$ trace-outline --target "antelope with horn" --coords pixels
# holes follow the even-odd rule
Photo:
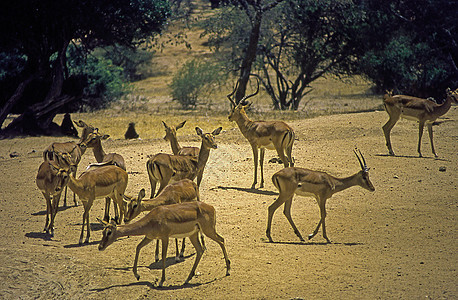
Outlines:
[[[294,166],[294,162],[292,156],[292,149],[295,137],[294,130],[283,121],[253,121],[248,118],[245,110],[251,106],[252,102],[248,102],[247,99],[256,95],[259,91],[259,80],[257,80],[257,87],[256,92],[244,97],[237,105],[231,97],[232,97],[236,91],[239,83],[238,81],[232,93],[227,95],[232,107],[231,111],[228,117],[229,121],[235,121],[243,135],[249,142],[251,146],[253,154],[254,170],[254,179],[251,188],[254,189],[257,183],[258,157],[259,159],[261,178],[260,188],[264,187],[263,165],[265,149],[275,150],[283,163],[285,168]]]
[[[196,127],[197,134],[201,137],[202,141],[198,157],[178,155],[172,155],[161,153],[155,155],[147,161],[146,165],[151,187],[151,198],[154,197],[157,182],[159,182],[160,186],[156,194],[157,195],[163,190],[170,180],[177,181],[186,178],[192,180],[197,177],[197,186],[200,186],[204,170],[206,164],[210,153],[210,149],[217,149],[217,145],[215,140],[215,136],[220,134],[222,127],[217,128],[211,133],[203,133],[202,129]]]
[[[187,179],[184,179],[174,183],[168,184],[156,198],[148,199],[143,199],[145,196],[145,190],[141,189],[137,197],[138,198],[124,197],[127,201],[127,205],[124,221],[127,224],[141,213],[145,211],[150,211],[159,206],[194,201],[200,201],[199,190],[197,184],[191,180]],[[178,261],[184,257],[185,245],[185,239],[183,239],[181,252],[179,250],[178,243],[178,239],[176,239],[176,252],[175,261]],[[159,261],[159,240],[156,245],[155,260]],[[205,248],[203,237],[202,238],[202,244]]]
[[[452,102],[458,103],[458,88],[454,91],[448,89],[446,90],[447,96],[445,102],[439,105],[430,100],[410,96],[400,95],[392,95],[392,91],[388,91],[384,96],[384,107],[390,118],[382,128],[385,136],[386,144],[390,155],[395,155],[391,144],[390,134],[393,127],[401,117],[419,122],[419,133],[417,150],[420,157],[422,157],[421,148],[421,141],[425,124],[427,125],[432,152],[435,157],[438,157],[435,151],[433,140],[433,124],[436,119],[448,112],[451,106]]]
[[[162,286],[165,281],[165,276],[166,260],[169,238],[176,238],[189,237],[196,251],[196,257],[191,271],[184,284],[187,284],[195,274],[195,271],[203,254],[204,250],[198,239],[198,232],[200,231],[208,237],[218,243],[222,249],[226,264],[226,276],[230,275],[230,263],[225,246],[224,239],[216,231],[216,213],[214,207],[205,203],[196,201],[177,204],[167,205],[157,207],[136,222],[124,225],[108,224],[103,231],[102,238],[98,248],[100,251],[104,250],[115,241],[119,238],[125,236],[144,236],[143,240],[137,245],[133,269],[134,275],[138,281],[141,277],[137,272],[137,264],[140,251],[144,246],[148,244],[153,240],[160,239],[162,243],[162,277],[159,286]]]
[[[275,211],[284,203],[284,214],[289,222],[295,233],[301,241],[305,241],[296,227],[291,216],[291,207],[294,194],[305,196],[314,196],[320,208],[320,220],[314,232],[308,236],[308,239],[313,238],[317,233],[321,225],[323,236],[329,244],[330,241],[326,233],[325,219],[326,217],[326,201],[334,194],[353,186],[359,186],[370,191],[376,191],[369,178],[369,169],[363,156],[360,151],[353,151],[357,157],[362,169],[357,173],[348,177],[342,178],[335,177],[324,172],[295,167],[291,168],[286,168],[276,173],[272,177],[273,184],[279,191],[279,195],[277,199],[268,209],[268,217],[266,235],[270,242],[272,242],[271,233],[271,229],[272,219]]]

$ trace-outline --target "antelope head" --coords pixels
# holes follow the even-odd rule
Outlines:
[[[217,149],[217,145],[214,136],[219,135],[222,129],[222,127],[220,127],[216,129],[211,133],[203,133],[202,129],[198,127],[195,128],[195,129],[198,135],[202,138],[202,145],[209,149]]]
[[[247,99],[256,95],[259,91],[259,81],[256,77],[257,81],[257,88],[255,92],[242,98],[238,104],[237,105],[233,99],[233,96],[237,90],[239,84],[239,80],[238,80],[234,89],[231,93],[226,96],[229,100],[231,104],[231,111],[228,117],[229,121],[236,121],[237,117],[240,115],[245,113],[245,109],[249,108],[251,106],[252,102],[247,101]]]
[[[54,174],[54,180],[52,181],[53,185],[54,185],[52,189],[55,195],[56,194],[57,194],[63,190],[63,189],[67,184],[69,180],[69,177],[70,167],[68,166],[63,167],[58,165],[57,162],[50,160],[52,161],[48,161],[48,163],[50,167]]]
[[[145,189],[141,189],[138,194],[137,198],[132,197],[124,196],[124,200],[126,200],[127,201],[126,206],[127,206],[126,211],[124,218],[124,222],[127,224],[128,223],[133,219],[140,214],[141,210],[141,201],[145,196]]]
[[[173,126],[169,127],[163,120],[162,122],[165,128],[166,134],[164,137],[164,140],[169,141],[173,141],[174,137],[176,137],[176,131],[181,128],[185,125],[186,121],[184,121],[179,124],[175,127]]]
[[[375,191],[375,188],[371,182],[369,178],[369,172],[370,168],[368,168],[365,160],[360,150],[355,149],[354,152],[356,156],[357,157],[361,167],[361,171],[358,173],[360,176],[360,180],[359,185],[364,188],[370,191]]]

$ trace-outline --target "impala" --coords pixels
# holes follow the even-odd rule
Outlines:
[[[119,167],[126,171],[126,167],[124,158],[120,154],[114,153],[108,153],[107,155],[103,149],[101,141],[109,138],[109,135],[105,134],[103,135],[98,132],[98,128],[96,128],[87,144],[88,148],[92,148],[94,156],[98,164],[93,164],[89,165],[87,170],[93,167],[108,165],[114,165]],[[109,220],[109,214],[111,198],[106,197],[105,208],[105,213],[104,220],[108,222]],[[115,219],[118,224],[120,224],[121,220],[119,217],[118,209],[115,201],[114,203]]]
[[[162,242],[162,277],[159,286],[162,286],[165,281],[165,272],[167,251],[169,238],[176,238],[189,237],[196,251],[196,259],[189,275],[184,284],[188,283],[194,275],[195,271],[204,251],[199,241],[198,236],[199,231],[203,232],[206,236],[218,243],[222,249],[226,264],[226,276],[230,275],[230,261],[229,261],[223,238],[217,233],[215,228],[216,222],[216,213],[213,206],[200,202],[190,202],[161,206],[154,209],[136,222],[124,225],[108,224],[103,232],[102,239],[98,247],[100,251],[104,250],[116,240],[121,237],[126,236],[144,236],[143,240],[137,245],[133,269],[134,275],[138,281],[140,277],[137,272],[137,264],[140,251],[143,247],[155,239],[160,239]]]
[[[58,209],[59,200],[63,189],[68,182],[69,178],[68,174],[69,172],[69,168],[63,168],[55,161],[46,161],[41,163],[36,178],[36,182],[37,186],[42,193],[46,200],[47,210],[44,231],[54,237],[54,222]]]
[[[178,155],[172,155],[161,153],[155,155],[147,161],[146,165],[151,187],[151,198],[155,197],[154,196],[157,182],[160,182],[160,186],[156,194],[157,196],[171,180],[178,181],[186,178],[192,180],[197,177],[197,185],[200,186],[205,166],[209,157],[210,149],[217,149],[217,145],[215,141],[215,136],[220,134],[222,127],[217,128],[211,133],[203,133],[202,129],[196,127],[197,134],[201,137],[202,141],[198,157]]]
[[[95,199],[108,196],[116,202],[120,210],[120,215],[121,221],[124,214],[125,208],[123,196],[127,186],[128,178],[126,171],[114,165],[107,165],[96,168],[90,169],[82,174],[78,179],[73,176],[73,174],[70,174],[68,185],[71,190],[78,195],[84,207],[83,222],[79,243],[82,244],[84,233],[84,226],[87,225],[87,233],[85,243],[89,242],[90,235],[89,212]]]
[[[178,142],[176,134],[176,131],[181,128],[185,125],[186,121],[184,121],[180,123],[175,127],[176,126],[168,126],[163,120],[162,122],[165,128],[166,134],[164,138],[166,140],[170,142],[171,144],[172,151],[174,155],[188,155],[197,157],[199,154],[199,148],[195,147],[181,147]]]
[[[73,141],[61,143],[53,143],[44,150],[43,155],[44,161],[55,160],[57,161],[56,157],[56,153],[67,153],[70,157],[71,163],[74,167],[74,176],[76,176],[77,166],[81,159],[87,148],[87,144],[88,140],[92,138],[91,134],[95,131],[95,128],[91,126],[81,120],[78,122],[74,122],[77,126],[83,128],[80,139],[78,143],[73,142]],[[67,206],[66,200],[67,190],[66,186],[64,197],[64,206]],[[77,205],[76,196],[74,194],[74,201],[76,207]]]
[[[382,128],[384,132],[387,147],[390,155],[395,155],[391,145],[390,134],[392,129],[399,119],[401,117],[419,122],[419,134],[417,151],[422,158],[421,149],[421,141],[423,133],[423,129],[426,122],[428,130],[432,152],[436,158],[438,156],[435,151],[433,140],[433,131],[432,127],[435,120],[439,117],[447,113],[451,106],[452,102],[458,103],[458,88],[454,91],[447,89],[447,97],[444,103],[440,105],[430,100],[402,95],[397,95],[393,96],[391,91],[384,95],[384,103],[385,109],[389,116],[389,120],[387,122]]]
[[[145,190],[141,189],[137,197],[138,198],[127,198],[127,208],[124,220],[126,224],[128,223],[144,211],[150,211],[159,206],[194,201],[200,201],[199,190],[196,183],[188,179],[184,179],[177,182],[167,185],[156,198],[142,200],[145,196]],[[180,253],[178,247],[178,239],[176,239],[176,255],[175,260],[178,261],[184,256],[185,244],[185,238],[182,242],[182,248]],[[159,261],[159,240],[156,245],[155,260]],[[202,236],[202,243],[204,246],[204,241]]]
[[[317,233],[321,225],[323,236],[329,244],[330,241],[326,233],[325,221],[326,215],[326,201],[334,194],[353,186],[360,186],[370,191],[376,191],[369,178],[369,169],[361,152],[359,152],[361,159],[356,151],[354,151],[357,157],[361,167],[361,171],[351,176],[344,178],[338,178],[330,175],[324,172],[295,167],[291,168],[286,168],[276,173],[272,177],[273,184],[279,191],[279,195],[277,199],[268,209],[268,218],[266,234],[270,242],[272,242],[271,231],[272,218],[276,209],[284,203],[284,214],[289,222],[295,233],[303,242],[304,240],[293,222],[291,215],[291,207],[294,194],[305,196],[314,196],[319,206],[321,216],[317,226],[313,233],[308,236],[309,239],[313,238]]]
[[[253,104],[246,100],[259,92],[259,82],[258,80],[257,90],[253,94],[246,96],[240,101],[238,105],[233,101],[232,96],[235,92],[238,85],[238,81],[233,92],[227,95],[228,98],[232,105],[232,109],[228,117],[230,121],[235,121],[243,135],[249,142],[252,148],[254,165],[254,179],[251,188],[254,189],[257,182],[257,177],[258,157],[259,155],[259,163],[261,171],[261,179],[260,188],[264,187],[263,165],[265,149],[273,150],[275,149],[285,167],[293,167],[292,149],[295,137],[294,130],[288,125],[281,121],[253,121],[249,119],[245,110]]]

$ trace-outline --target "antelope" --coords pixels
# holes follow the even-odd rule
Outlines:
[[[279,195],[276,201],[268,207],[268,217],[266,235],[270,242],[272,242],[271,233],[271,226],[274,213],[278,207],[285,203],[284,210],[284,214],[289,222],[295,233],[303,243],[304,240],[294,223],[291,216],[291,207],[294,194],[305,196],[314,196],[319,206],[321,218],[314,232],[308,236],[309,241],[315,236],[321,225],[323,236],[327,242],[331,243],[326,233],[325,221],[326,215],[326,201],[334,194],[353,186],[359,186],[370,191],[376,191],[369,178],[369,169],[361,152],[359,151],[360,158],[355,150],[354,152],[357,157],[361,167],[361,171],[351,176],[344,178],[338,178],[330,175],[324,172],[310,170],[308,169],[295,167],[282,169],[272,176],[272,182],[279,191]]]
[[[233,92],[227,95],[232,107],[231,111],[228,117],[229,121],[235,121],[244,137],[248,140],[252,148],[254,165],[254,178],[251,189],[254,189],[257,182],[257,177],[258,157],[259,155],[259,163],[261,171],[261,179],[260,188],[264,188],[263,165],[265,149],[276,150],[285,167],[294,167],[294,162],[292,156],[292,149],[295,137],[294,130],[288,125],[281,121],[253,121],[248,118],[245,110],[251,106],[253,102],[248,102],[247,99],[255,95],[259,92],[259,80],[258,82],[257,89],[254,93],[244,97],[237,105],[231,98],[237,90],[238,82]]]
[[[55,160],[57,161],[56,157],[56,153],[65,153],[69,154],[72,166],[74,166],[73,171],[74,176],[76,176],[77,166],[86,150],[87,146],[88,139],[92,138],[91,133],[93,133],[95,129],[81,120],[78,122],[74,122],[77,126],[83,128],[82,132],[81,137],[78,143],[72,141],[61,143],[53,143],[49,146],[43,151],[43,157],[44,161]],[[67,206],[66,200],[67,190],[66,186],[64,196],[64,206]],[[76,207],[77,205],[76,196],[74,194],[74,203]]]
[[[87,233],[85,243],[89,243],[90,235],[89,212],[95,199],[108,196],[116,202],[120,210],[120,215],[121,221],[124,214],[125,208],[123,198],[124,193],[127,186],[128,178],[126,171],[114,165],[106,165],[98,168],[90,169],[82,174],[77,180],[72,173],[70,175],[68,185],[71,190],[78,195],[84,207],[83,222],[79,243],[82,244],[84,233],[84,226],[87,225]]]
[[[197,157],[199,154],[199,148],[195,147],[181,147],[178,142],[176,134],[176,131],[181,128],[185,125],[186,121],[184,121],[180,123],[175,127],[176,126],[168,126],[163,120],[162,122],[165,128],[166,134],[164,138],[164,140],[170,141],[171,145],[172,151],[174,155],[188,155]]]
[[[105,134],[103,135],[98,132],[98,128],[96,128],[92,135],[92,137],[87,143],[88,148],[92,148],[94,156],[98,164],[90,164],[86,170],[93,167],[108,165],[113,165],[117,166],[126,171],[126,167],[124,158],[120,154],[114,153],[108,153],[107,155],[103,149],[101,141],[109,138],[109,135]],[[108,222],[109,220],[110,198],[106,196],[105,201],[105,213],[104,220]],[[115,217],[116,223],[120,224],[121,220],[119,217],[118,209],[115,201],[114,203]]]
[[[159,206],[194,201],[200,201],[199,190],[196,183],[188,179],[184,179],[177,182],[167,185],[156,198],[142,200],[145,196],[145,190],[141,189],[137,198],[128,199],[126,207],[127,209],[125,214],[124,221],[127,224],[136,217],[143,211],[150,211]],[[175,261],[179,261],[184,256],[185,244],[185,240],[183,239],[181,251],[179,253],[178,245],[178,241],[176,238],[176,254]],[[159,261],[159,241],[156,245],[155,260]],[[204,246],[204,241],[202,236],[202,243]]]
[[[174,238],[189,237],[196,251],[196,259],[189,275],[184,284],[187,284],[195,274],[195,271],[204,251],[198,239],[198,232],[202,231],[205,235],[219,244],[222,250],[226,264],[226,276],[230,275],[230,264],[224,242],[224,238],[217,233],[215,228],[216,222],[216,213],[214,207],[205,203],[196,201],[177,204],[167,205],[157,207],[136,222],[124,225],[108,224],[103,231],[101,241],[98,247],[100,251],[104,250],[115,241],[119,238],[125,236],[144,236],[143,240],[137,245],[133,269],[134,275],[138,281],[141,277],[137,272],[137,264],[140,251],[143,247],[155,239],[160,239],[162,242],[162,277],[159,286],[162,286],[165,281],[165,272],[167,251],[169,238]]]
[[[394,156],[395,155],[391,145],[390,132],[399,119],[401,117],[419,122],[419,134],[417,151],[422,158],[421,147],[421,141],[423,133],[423,129],[426,122],[428,130],[432,152],[437,159],[438,156],[435,151],[433,140],[433,131],[432,127],[435,120],[439,117],[447,113],[451,106],[452,102],[458,103],[458,88],[454,91],[447,89],[447,97],[444,103],[440,105],[430,100],[410,96],[400,95],[393,96],[391,91],[386,93],[384,96],[384,107],[390,118],[382,128],[384,132],[387,147],[390,155]]]
[[[51,234],[52,238],[54,235],[54,221],[58,210],[58,206],[62,191],[68,182],[69,178],[68,175],[69,171],[69,167],[63,168],[55,161],[45,161],[39,166],[38,173],[36,177],[36,182],[37,186],[42,193],[46,200],[47,210],[44,231]]]
[[[155,197],[154,196],[157,182],[160,181],[160,186],[156,194],[157,196],[171,180],[178,181],[185,178],[192,180],[197,177],[197,186],[200,186],[205,166],[209,157],[210,149],[217,149],[217,145],[215,141],[215,136],[220,134],[222,127],[217,128],[211,133],[203,133],[202,129],[198,127],[195,127],[197,134],[201,137],[202,141],[198,157],[178,155],[172,155],[161,153],[155,155],[148,160],[146,165],[151,187],[151,198]]]

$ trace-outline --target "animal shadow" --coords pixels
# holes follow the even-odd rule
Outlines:
[[[248,188],[232,187],[218,186],[215,188],[212,189],[232,190],[241,191],[249,193],[264,195],[275,196],[279,194],[277,192],[261,190],[255,188],[255,189]]]

